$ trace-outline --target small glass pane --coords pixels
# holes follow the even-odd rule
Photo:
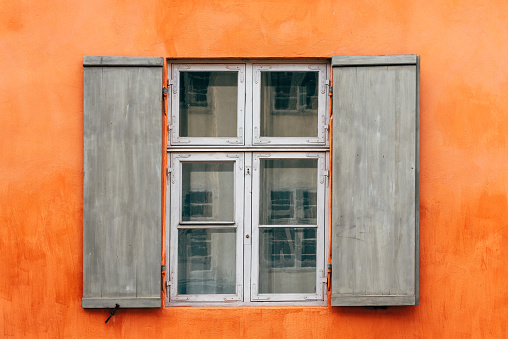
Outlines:
[[[238,91],[238,72],[180,72],[179,136],[184,137],[237,137],[237,113]]]
[[[268,137],[316,137],[318,134],[318,72],[261,72],[260,135]]]
[[[236,252],[235,229],[226,230],[224,229],[179,229],[178,234],[178,294],[235,294],[236,290]]]
[[[260,214],[259,216],[261,225],[317,225],[317,159],[261,159],[260,170]]]
[[[259,293],[316,293],[316,228],[260,228],[259,286]]]
[[[182,221],[195,221],[199,222],[208,221],[234,222],[234,162],[190,162],[188,163],[182,163]]]

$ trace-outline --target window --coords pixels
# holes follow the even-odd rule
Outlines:
[[[171,170],[167,211],[168,274],[167,305],[260,305],[272,304],[325,305],[325,220],[327,216],[326,191],[326,167],[329,148],[326,137],[328,121],[327,84],[329,69],[326,63],[268,63],[256,62],[234,63],[196,63],[175,61],[169,65],[170,93],[170,135],[168,139],[168,166]]]
[[[333,168],[329,169],[328,120],[329,65],[325,62],[252,61],[224,62],[169,61],[169,117],[166,164],[162,164],[161,139],[164,58],[124,57],[84,57],[84,111],[83,246],[83,308],[141,308],[162,306],[161,270],[166,272],[165,305],[325,305],[325,267],[328,245],[332,248],[332,306],[418,305],[419,169],[419,58],[416,54],[387,56],[344,56],[332,58],[333,80]],[[161,212],[163,169],[168,168],[166,222],[166,238],[163,243]],[[327,196],[328,171],[332,174],[331,198]],[[161,266],[161,248],[166,250],[166,267]],[[331,200],[332,220],[328,221],[326,208]],[[332,235],[328,242],[328,226]]]

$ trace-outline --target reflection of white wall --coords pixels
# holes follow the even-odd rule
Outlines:
[[[235,238],[236,236],[234,231],[228,232],[217,230],[207,230],[208,234],[207,239],[208,252],[210,257],[211,264],[209,270],[197,270],[191,271],[189,265],[187,265],[187,279],[190,280],[187,286],[187,294],[234,294],[236,291],[236,253]]]
[[[269,115],[269,118],[265,118],[263,122],[264,123],[262,127],[265,132],[260,135],[264,136],[285,137],[317,137],[318,133],[317,124],[318,121],[317,116],[317,109],[315,115],[300,115],[296,114],[294,115],[290,114],[284,115]]]
[[[214,279],[217,285],[217,293],[235,293],[236,287],[236,247],[235,232],[230,233],[212,234],[212,252],[211,250],[212,259],[211,263],[212,269],[215,273]]]
[[[316,162],[316,168],[269,168],[265,169],[266,185],[266,189],[271,190],[290,190],[303,189],[316,191],[317,187],[317,159]]]
[[[316,272],[315,268],[307,268],[296,270],[292,272],[288,269],[276,271],[260,270],[260,293],[315,293],[316,283]]]
[[[187,116],[187,125],[188,136],[203,137],[237,137],[237,106],[238,86],[229,84],[238,82],[236,73],[227,72],[227,74],[217,72],[213,72],[210,79],[207,96],[208,100],[208,107],[180,107],[180,114]]]

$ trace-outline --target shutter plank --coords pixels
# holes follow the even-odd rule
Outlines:
[[[162,100],[161,88],[162,80],[162,67],[141,67],[134,64],[128,67],[120,66],[102,66],[84,67],[84,196],[83,219],[83,307],[114,307],[117,302],[122,307],[161,307],[161,230]],[[142,60],[139,64],[145,65],[151,61]]]
[[[394,64],[390,65],[384,55],[381,61],[376,57],[369,61],[369,57],[352,57],[353,62],[341,62],[334,58],[333,129],[333,239],[333,266],[332,305],[404,305],[417,303],[417,208],[417,168],[418,164],[417,129],[418,122],[417,91],[417,64],[407,65],[407,60],[417,60],[416,56],[394,56]],[[363,65],[358,65],[358,60],[366,61]]]

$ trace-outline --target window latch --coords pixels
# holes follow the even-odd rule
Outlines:
[[[169,180],[171,177],[171,172],[173,172],[173,169],[171,167],[167,167],[169,168],[166,168],[166,180],[169,184]]]
[[[172,87],[173,91],[174,95],[175,94],[177,93],[177,89],[176,82],[174,79],[168,79],[167,82],[168,89],[170,87]]]

